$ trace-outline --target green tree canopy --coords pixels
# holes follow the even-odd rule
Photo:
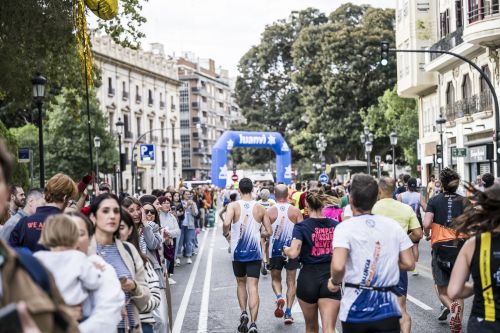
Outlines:
[[[28,170],[26,165],[18,162],[18,149],[19,147],[15,137],[8,131],[4,124],[0,120],[0,138],[5,140],[6,145],[8,150],[13,157],[13,163],[14,161],[13,170],[14,171],[12,180],[15,185],[21,186],[25,189],[28,189],[29,184],[28,179]]]
[[[398,141],[396,157],[396,161],[400,164],[409,165],[416,171],[417,159],[417,140],[419,136],[418,119],[418,110],[416,101],[413,99],[400,98],[397,94],[397,87],[395,86],[391,89],[386,90],[384,94],[378,98],[378,103],[371,106],[362,112],[363,123],[370,128],[375,138],[374,152],[382,155],[383,157],[390,152],[390,141],[389,136],[392,131],[398,133]]]

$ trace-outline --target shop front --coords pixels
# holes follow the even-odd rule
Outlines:
[[[469,174],[468,181],[473,182],[478,175],[482,175],[486,173],[493,173],[493,143],[486,143],[488,144],[473,146],[469,146],[467,150],[466,167],[468,167]]]

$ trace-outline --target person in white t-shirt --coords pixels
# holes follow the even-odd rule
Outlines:
[[[87,257],[84,253],[76,250],[79,238],[79,230],[70,217],[62,214],[49,217],[46,221],[44,225],[39,243],[44,246],[50,249],[50,251],[38,251],[33,255],[53,274],[57,286],[66,304],[73,306],[82,305],[89,295],[89,291],[93,291],[100,287],[102,281],[101,272]]]
[[[399,318],[401,314],[396,294],[392,291],[398,284],[400,270],[406,271],[414,269],[415,261],[412,252],[413,243],[400,226],[394,220],[378,215],[372,215],[371,210],[377,200],[378,186],[375,180],[370,175],[358,174],[353,177],[349,201],[353,212],[353,217],[343,222],[336,228],[333,240],[333,257],[331,267],[331,277],[329,281],[329,289],[333,292],[339,291],[343,280],[345,289],[341,302],[339,317],[342,323],[343,331],[351,333],[390,332],[396,333],[400,332]]]

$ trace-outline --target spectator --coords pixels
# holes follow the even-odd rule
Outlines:
[[[482,181],[484,188],[485,189],[487,189],[494,185],[495,180],[494,176],[490,173],[485,173],[482,177]]]
[[[45,206],[38,207],[33,215],[22,218],[17,224],[11,234],[9,240],[10,245],[14,247],[25,247],[34,252],[44,248],[38,243],[45,220],[50,216],[61,213],[63,209],[67,206],[68,202],[78,194],[76,185],[70,177],[64,174],[60,173],[52,177],[45,186],[44,195],[46,203]]]
[[[158,198],[161,205],[160,214],[160,224],[162,228],[163,232],[164,244],[164,256],[167,260],[168,274],[173,276],[175,263],[174,264],[175,256],[175,252],[177,241],[180,236],[181,231],[178,225],[177,218],[172,212],[171,207],[171,201],[165,196]],[[169,282],[171,286],[177,282],[169,276]]]
[[[26,197],[26,204],[23,209],[19,209],[16,214],[9,219],[4,225],[0,232],[0,238],[8,242],[12,231],[20,220],[24,217],[29,216],[35,213],[37,208],[45,204],[42,191],[38,189],[31,189]]]
[[[14,216],[17,212],[17,211],[21,209],[25,206],[26,202],[26,197],[23,188],[19,186],[15,185],[11,185],[10,188],[10,205],[9,210],[10,216]]]

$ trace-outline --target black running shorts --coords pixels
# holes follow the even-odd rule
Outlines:
[[[310,304],[316,304],[320,298],[327,298],[337,300],[341,300],[341,290],[334,293],[328,290],[328,280],[330,277],[330,263],[323,263],[325,264],[304,265],[299,274],[297,285],[296,296],[303,301]]]
[[[258,260],[256,261],[251,261],[247,262],[235,261],[232,262],[234,275],[237,277],[248,277],[257,278],[257,280],[260,276],[260,272],[262,260]]]
[[[342,328],[343,332],[356,333],[399,333],[400,331],[399,317],[393,317],[367,323],[354,323],[342,322]]]
[[[277,270],[281,271],[284,267],[287,270],[295,270],[300,268],[300,263],[298,259],[288,259],[288,261],[282,256],[278,256],[270,258],[269,270]]]

